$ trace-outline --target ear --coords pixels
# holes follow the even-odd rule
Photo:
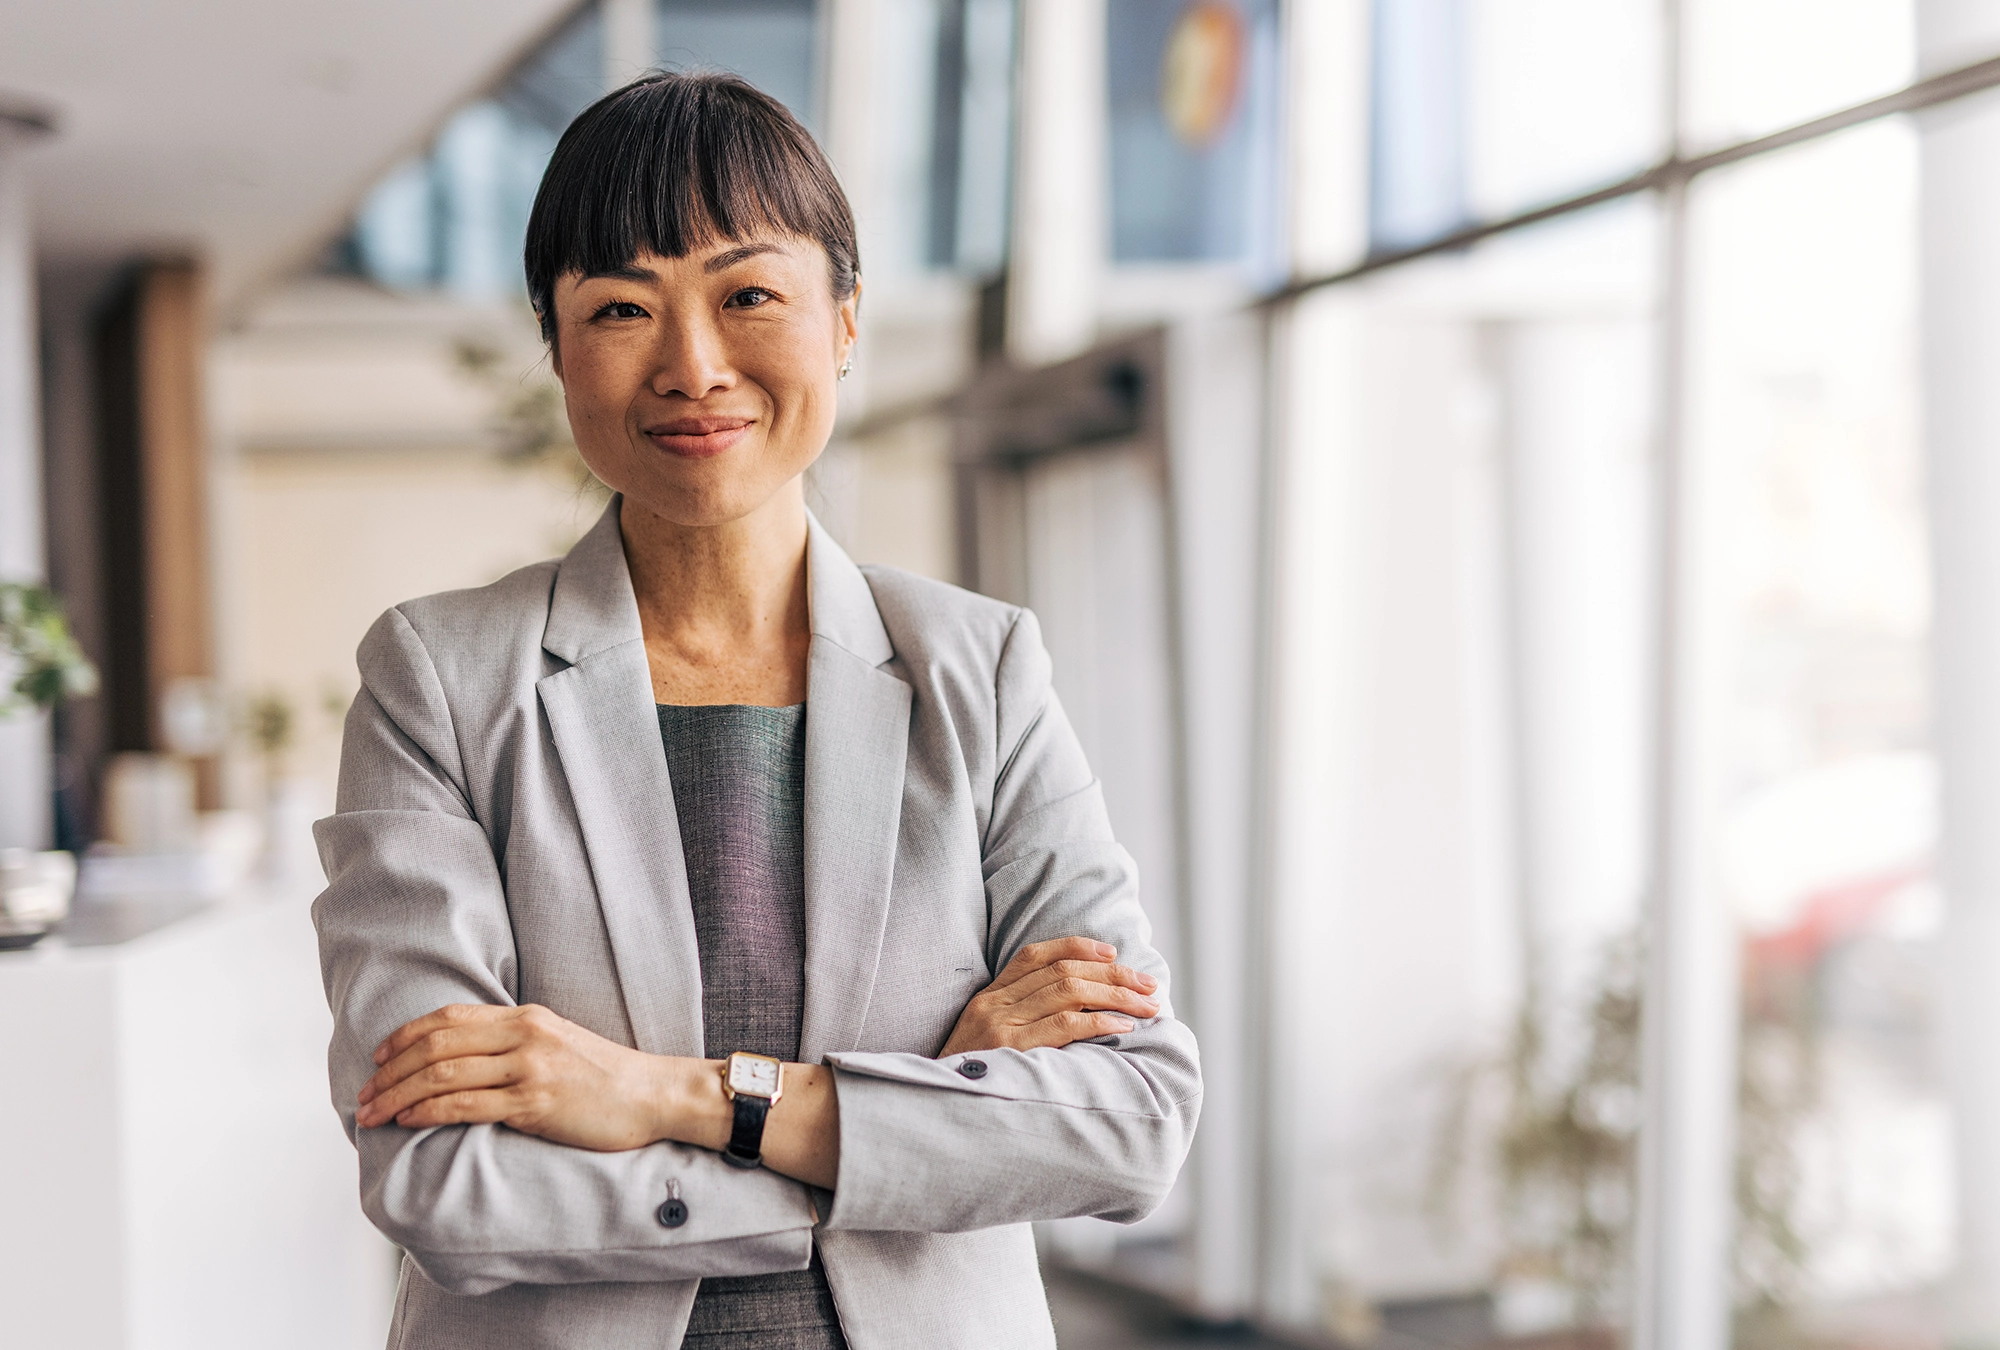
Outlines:
[[[842,328],[842,347],[841,356],[843,360],[849,356],[858,340],[858,311],[862,288],[861,282],[857,276],[853,292],[840,305],[837,312]]]

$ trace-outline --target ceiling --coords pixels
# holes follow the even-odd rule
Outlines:
[[[575,0],[92,0],[0,4],[0,108],[45,113],[56,126],[27,150],[38,250],[44,262],[107,260],[151,252],[199,256],[209,264],[213,298],[224,314],[241,307],[259,286],[314,255],[383,171],[422,143],[452,109],[502,76],[524,52],[576,7]]]

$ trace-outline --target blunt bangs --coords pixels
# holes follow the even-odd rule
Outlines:
[[[555,340],[555,281],[567,273],[597,274],[617,270],[647,252],[678,258],[708,243],[770,231],[813,239],[827,252],[831,293],[841,302],[854,292],[860,265],[849,203],[817,143],[781,104],[733,74],[667,73],[647,76],[606,96],[580,114],[561,136],[544,174],[528,222],[524,254],[527,287],[545,339]]]

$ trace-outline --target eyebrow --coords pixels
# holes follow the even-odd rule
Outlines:
[[[771,242],[753,242],[715,254],[704,262],[703,271],[711,274],[724,270],[754,256],[783,252],[780,246]]]
[[[586,273],[583,279],[611,279],[644,282],[657,282],[659,277],[656,271],[629,263],[618,267]]]

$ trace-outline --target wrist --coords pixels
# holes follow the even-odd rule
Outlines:
[[[731,1126],[731,1105],[723,1089],[722,1062],[672,1056],[665,1059],[660,1093],[658,1137],[720,1151],[728,1144]]]

